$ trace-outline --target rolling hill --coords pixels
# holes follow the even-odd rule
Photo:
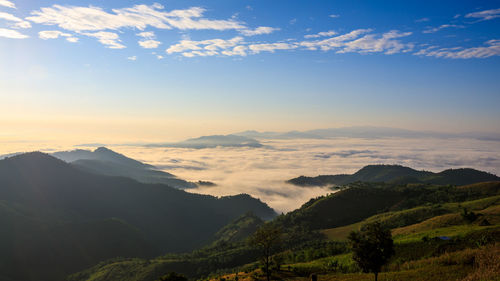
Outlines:
[[[66,162],[70,163],[85,171],[103,175],[128,177],[144,183],[154,183],[165,184],[179,189],[194,188],[198,186],[194,183],[190,182],[178,178],[174,175],[163,171],[158,170],[153,166],[127,157],[104,147],[99,147],[93,151],[80,149],[69,151],[63,151],[52,153],[51,155]]]
[[[337,186],[344,185],[356,182],[381,182],[402,184],[415,183],[438,184],[465,185],[482,182],[493,181],[500,181],[500,177],[489,173],[468,168],[456,169],[450,169],[437,173],[426,171],[419,171],[411,168],[398,165],[368,165],[351,175],[344,174],[338,175],[322,175],[315,177],[310,177],[302,176],[288,180],[287,183],[293,184],[299,186]]]
[[[168,252],[189,251],[208,243],[216,232],[233,220],[250,211],[263,219],[271,219],[276,213],[264,203],[247,195],[240,195],[217,198],[205,195],[192,194],[161,184],[144,184],[128,178],[105,176],[83,171],[75,166],[43,153],[33,152],[0,160],[0,224],[5,227],[0,228],[0,259],[4,268],[1,274],[14,280],[61,280],[68,274],[85,268],[100,261],[118,256],[133,257],[145,257]]]

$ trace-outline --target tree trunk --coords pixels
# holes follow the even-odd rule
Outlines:
[[[266,258],[266,273],[267,281],[270,281],[270,277],[269,266],[269,255],[267,255]]]
[[[375,281],[378,281],[378,272],[373,273],[375,274]]]

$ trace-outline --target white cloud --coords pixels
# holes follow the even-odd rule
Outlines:
[[[100,43],[111,49],[122,49],[127,48],[119,42],[121,42],[117,33],[109,32],[100,31],[102,32],[90,33],[82,33],[80,34],[84,35],[97,38]]]
[[[64,33],[60,31],[41,31],[38,33],[40,38],[44,40],[52,39],[56,39],[60,37],[65,37],[68,42],[74,43],[78,42],[79,39],[68,33]]]
[[[229,56],[246,56],[247,54],[247,47],[245,46],[240,46],[242,45],[234,47],[232,50],[227,50],[220,52],[224,55]]]
[[[296,44],[282,43],[266,43],[262,44],[255,44],[249,45],[249,49],[255,54],[257,54],[264,51],[269,52],[273,52],[276,50],[285,50],[294,49],[298,47],[298,45]]]
[[[158,41],[154,40],[146,40],[144,41],[139,41],[138,43],[142,48],[151,49],[158,48],[162,43]]]
[[[6,20],[7,21],[14,22],[14,25],[13,23],[12,27],[17,28],[31,28],[31,24],[28,22],[11,14],[3,12],[0,12],[0,19]]]
[[[258,35],[269,34],[275,31],[281,30],[279,28],[275,28],[271,27],[261,26],[262,27],[257,27],[257,28],[253,30],[245,29],[241,30],[240,33],[245,36],[253,36]]]
[[[325,37],[332,36],[338,33],[330,29],[330,31],[322,32],[316,33],[318,34],[313,34],[305,35],[304,38],[314,38]]]
[[[157,59],[161,60],[164,59],[164,56],[160,55],[156,55]]]
[[[484,43],[488,46],[465,48],[461,47],[447,48],[439,48],[435,46],[432,46],[414,53],[414,55],[427,56],[431,57],[444,58],[459,59],[482,58],[487,58],[493,56],[500,56],[500,40],[490,40]]]
[[[74,37],[68,37],[65,39],[69,42],[73,43],[77,43],[79,40],[78,38]]]
[[[36,23],[47,25],[56,25],[64,29],[77,32],[89,31],[116,30],[123,28],[135,28],[139,30],[143,30],[149,26],[161,29],[211,29],[216,30],[239,29],[245,28],[242,24],[232,19],[226,20],[211,20],[202,17],[205,9],[198,7],[193,7],[188,9],[180,10],[164,11],[162,5],[158,4],[149,5],[136,5],[130,8],[114,9],[109,13],[98,7],[91,6],[87,7],[81,7],[54,5],[51,7],[42,8],[38,11],[34,11],[27,19]]]
[[[65,37],[70,37],[73,35],[66,33],[64,33],[60,31],[43,31],[39,32],[39,38],[46,40],[49,39],[56,39],[60,37],[60,36]]]
[[[498,9],[493,9],[477,12],[470,13],[464,16],[467,18],[476,18],[482,20],[491,20],[500,17],[500,8]]]
[[[220,54],[221,51],[226,51],[230,48],[232,48],[243,43],[243,38],[238,36],[228,40],[220,39],[214,39],[198,41],[188,40],[184,40],[180,41],[180,43],[170,46],[166,51],[168,54],[179,53],[186,57],[203,56],[212,56]]]
[[[22,39],[29,38],[29,36],[23,34],[15,30],[0,28],[0,37],[8,38],[13,39]]]
[[[15,9],[16,7],[14,3],[10,1],[6,0],[0,0],[0,6],[3,6]]]
[[[341,16],[337,14],[336,14],[332,14],[328,16],[331,18],[337,18]]]
[[[132,57],[127,57],[128,60],[132,61],[136,61],[137,59],[137,57],[135,56],[130,56]]]
[[[166,51],[169,54],[181,53],[184,57],[207,56],[221,55],[230,56],[246,56],[249,54],[258,54],[262,52],[274,52],[277,50],[286,50],[302,48],[310,50],[317,50],[319,49],[324,51],[335,50],[339,53],[356,52],[360,53],[381,52],[388,54],[392,54],[400,52],[408,52],[412,50],[415,44],[410,43],[404,43],[395,39],[408,36],[412,34],[411,32],[400,32],[396,30],[390,31],[381,35],[371,34],[359,37],[372,31],[371,29],[358,29],[345,34],[321,40],[297,42],[293,39],[286,42],[280,42],[258,43],[244,42],[242,37],[237,37],[228,40],[220,39],[202,40],[204,41],[183,40],[176,44],[169,47]],[[318,33],[318,36],[326,36],[336,34],[332,31]]]
[[[378,37],[372,34],[363,36],[363,37],[352,41],[346,42],[341,50],[338,51],[338,53],[356,52],[361,53],[379,52],[383,52],[386,54],[393,54],[398,53],[402,51],[407,51],[412,49],[413,45],[409,44],[405,44],[399,41],[394,39],[408,36],[412,34],[412,32],[406,32],[402,33],[396,30],[392,30]]]
[[[358,37],[363,34],[368,33],[372,31],[372,29],[357,29],[345,34],[321,40],[313,41],[305,41],[298,43],[302,46],[310,50],[315,50],[320,49],[326,51],[333,49],[342,47],[347,41],[352,40]]]
[[[423,33],[433,33],[437,32],[442,29],[449,28],[462,28],[466,27],[462,25],[448,24],[444,24],[438,27],[430,28],[426,30],[423,31]]]
[[[150,31],[151,32],[142,32],[135,35],[148,39],[154,39],[156,37],[154,32]]]
[[[461,15],[462,14],[457,14],[452,18],[456,19],[460,17]]]

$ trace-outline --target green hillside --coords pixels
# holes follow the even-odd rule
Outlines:
[[[421,183],[445,185],[449,184],[454,185],[466,185],[476,183],[491,181],[500,181],[500,178],[495,175],[489,173],[468,168],[458,169],[450,169],[437,173],[425,171],[418,171],[411,168],[398,165],[368,165],[351,175],[322,175],[315,177],[311,177],[301,176],[287,181],[288,183],[300,186],[337,186],[344,185],[356,182],[382,182],[398,184]]]
[[[359,269],[352,260],[345,238],[350,231],[359,229],[363,224],[378,221],[392,229],[396,245],[396,254],[381,276],[391,276],[401,280],[418,277],[425,270],[441,272],[442,278],[464,277],[475,272],[472,264],[463,264],[462,255],[476,256],[482,253],[477,245],[493,245],[496,241],[500,242],[500,221],[498,217],[500,190],[500,182],[491,182],[458,187],[447,186],[376,184],[357,184],[328,196],[313,199],[297,210],[278,217],[269,223],[278,225],[283,229],[285,242],[279,255],[284,263],[281,270],[275,272],[275,279],[305,280],[312,273],[321,274],[321,280],[372,280],[373,276],[360,274]],[[213,243],[206,247],[188,254],[165,256],[145,261],[139,259],[107,262],[71,276],[70,281],[104,280],[151,281],[168,272],[175,271],[194,279],[207,278],[234,280],[238,271],[238,280],[263,280],[264,276],[259,270],[256,262],[258,255],[245,241],[230,238],[252,229],[255,221],[252,217],[244,216],[223,227],[216,235],[222,243]],[[479,214],[480,218],[470,224],[460,216],[464,207]],[[445,261],[444,252],[450,252],[450,258],[458,260],[450,268],[433,262]],[[491,221],[491,225],[481,225],[484,219]],[[438,236],[447,236],[451,240],[439,240]],[[403,233],[406,228],[419,230]],[[401,271],[403,265],[411,270]]]

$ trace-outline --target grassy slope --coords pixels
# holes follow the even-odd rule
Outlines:
[[[352,229],[357,229],[365,223],[380,220],[388,224],[401,221],[401,217],[415,216],[413,219],[422,221],[410,225],[393,229],[396,246],[396,254],[390,263],[379,276],[379,280],[500,280],[500,265],[498,261],[500,254],[500,196],[492,196],[487,198],[459,203],[448,203],[440,206],[440,210],[446,210],[445,214],[423,219],[428,213],[424,210],[433,206],[425,206],[397,212],[389,212],[373,216],[358,223],[322,231],[332,240],[344,239]],[[355,273],[359,270],[348,253],[309,261],[283,265],[281,273],[276,273],[275,277],[290,280],[310,280],[309,275],[314,272],[320,275],[319,280],[373,280],[373,274]],[[464,207],[482,215],[473,223],[466,222],[460,214]],[[238,272],[238,280],[263,280],[263,275],[258,271],[253,271],[249,273]],[[478,248],[479,242],[485,237],[489,237],[485,243],[490,243],[486,248],[482,246]],[[482,226],[478,223],[485,218],[493,225],[487,226]],[[447,236],[453,239],[449,241],[443,241],[432,237]],[[234,280],[234,274],[223,276],[227,280]],[[428,236],[430,240],[425,243],[422,238]]]

